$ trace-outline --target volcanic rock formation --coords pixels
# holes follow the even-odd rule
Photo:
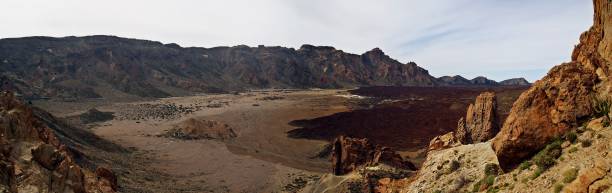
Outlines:
[[[505,170],[509,170],[525,159],[544,147],[550,140],[563,134],[571,128],[579,124],[580,120],[588,117],[592,114],[591,101],[594,97],[609,97],[612,91],[611,75],[610,71],[612,58],[612,3],[608,0],[594,0],[595,13],[593,26],[586,32],[581,35],[579,45],[573,50],[572,61],[555,67],[542,79],[537,82],[516,101],[500,132],[493,141],[492,145],[496,152],[501,166]]]
[[[511,78],[513,79],[509,79],[499,82],[500,85],[509,86],[527,86],[532,85],[526,79],[522,78]]]
[[[0,96],[0,148],[2,156],[0,156],[0,192],[65,192],[86,193],[101,192],[108,193],[117,191],[117,186],[107,186],[107,178],[97,176],[93,172],[79,166],[73,156],[76,150],[64,145],[51,129],[46,126],[45,121],[39,119],[32,110],[14,97],[12,93],[2,92]]]
[[[279,47],[250,47],[246,46],[203,48],[183,48],[175,44],[163,44],[151,41],[121,38],[110,36],[89,36],[60,38],[42,37],[34,37],[7,39],[0,39],[0,80],[8,79],[11,85],[28,97],[96,98],[125,94],[146,97],[159,97],[184,95],[196,92],[224,92],[228,90],[235,90],[255,88],[334,88],[379,85],[434,86],[436,79],[414,63],[401,63],[391,58],[378,48],[359,55],[347,53],[332,47],[305,45],[298,49]]]
[[[495,136],[499,130],[498,121],[499,120],[496,109],[497,104],[495,94],[491,92],[484,92],[477,97],[475,103],[469,105],[465,119],[461,118],[458,123],[457,129],[455,133],[457,140],[464,144],[469,144],[487,141]]]
[[[336,175],[342,175],[347,174],[355,170],[361,166],[373,166],[382,163],[398,168],[412,170],[416,170],[416,167],[409,161],[403,160],[402,157],[390,148],[372,144],[366,139],[356,139],[344,136],[340,136],[332,143],[332,163],[333,173]]]
[[[483,142],[487,141],[495,136],[499,130],[499,117],[497,114],[497,102],[495,93],[491,92],[484,92],[476,97],[475,103],[469,105],[465,118],[460,118],[458,122],[456,130],[433,138],[429,144],[428,151],[445,149],[463,144],[469,144]]]

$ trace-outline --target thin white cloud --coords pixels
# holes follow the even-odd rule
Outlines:
[[[579,36],[592,22],[592,2],[582,0],[518,0],[514,1],[500,0],[436,0],[428,1],[384,0],[379,1],[363,0],[311,0],[307,1],[287,0],[230,0],[218,1],[184,0],[167,1],[159,0],[109,0],[103,1],[81,0],[1,0],[0,5],[0,38],[31,36],[78,36],[102,34],[177,43],[183,46],[197,46],[201,47],[228,46],[243,44],[254,46],[261,44],[297,47],[303,44],[328,45],[353,53],[362,53],[375,47],[379,47],[392,57],[404,62],[415,61],[436,76],[460,74],[469,78],[482,75],[499,80],[514,77],[524,76],[531,80],[538,79],[552,66],[568,60],[571,51]]]

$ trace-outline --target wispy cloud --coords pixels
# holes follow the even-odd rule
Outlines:
[[[349,52],[361,53],[379,46],[390,56],[404,62],[415,61],[436,76],[460,74],[469,77],[484,75],[498,80],[522,76],[532,80],[540,78],[552,66],[568,60],[572,48],[581,32],[587,29],[592,20],[592,6],[590,1],[580,0],[518,0],[514,1],[500,0],[441,0],[427,1],[405,0],[311,0],[307,1],[267,0],[254,1],[250,0],[178,0],[174,1],[152,0],[117,0],[95,1],[69,0],[1,0],[0,5],[0,38],[38,35],[55,36],[106,34],[176,43],[186,46],[199,46],[208,47],[244,44],[254,46],[261,44],[297,47],[303,44],[330,45]]]

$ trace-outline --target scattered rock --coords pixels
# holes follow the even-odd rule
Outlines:
[[[595,167],[590,168],[586,168],[581,170],[576,180],[575,180],[569,184],[564,188],[564,192],[569,193],[578,193],[597,192],[601,192],[596,190],[604,189],[608,189],[610,184],[608,184],[608,187],[601,186],[595,187],[591,187],[595,182],[601,180],[605,177],[608,172],[610,172],[611,166],[609,161],[601,160],[595,161]],[[597,191],[590,191],[594,189]]]
[[[228,125],[217,121],[207,120],[201,120],[190,118],[164,133],[157,136],[164,137],[169,137],[173,138],[189,140],[206,139],[217,139],[224,140],[233,138],[237,137],[237,136],[233,129]]]
[[[103,112],[98,110],[94,108],[93,108],[78,116],[83,124],[87,124],[97,122],[102,122],[112,120],[114,117],[114,113],[110,112]]]
[[[394,167],[411,170],[416,170],[416,167],[409,161],[403,159],[399,154],[387,147],[378,146],[371,143],[366,139],[357,139],[341,136],[334,140],[332,150],[332,163],[333,173],[336,175],[344,175],[353,171],[360,166],[372,166],[380,163],[384,163]]]
[[[461,144],[459,142],[455,140],[456,138],[454,134],[454,132],[450,132],[444,135],[438,136],[437,136],[431,140],[428,149],[428,151],[432,151],[450,148]]]

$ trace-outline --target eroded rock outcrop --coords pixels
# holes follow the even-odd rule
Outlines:
[[[382,163],[398,168],[412,170],[416,170],[416,167],[409,161],[405,160],[398,154],[390,148],[372,144],[366,139],[357,139],[341,136],[334,140],[332,150],[332,163],[333,173],[336,175],[345,175],[355,170],[361,166],[371,166]]]
[[[0,192],[64,192],[85,193],[102,192],[103,186],[99,185],[97,180],[92,172],[79,166],[73,157],[74,149],[70,149],[59,141],[52,130],[48,128],[34,116],[32,109],[26,106],[10,93],[2,92],[0,96],[0,148],[2,156],[0,156]],[[104,192],[108,193],[115,192],[116,188]]]
[[[487,141],[495,136],[499,130],[498,121],[498,117],[496,111],[497,104],[495,94],[491,92],[485,92],[477,96],[475,103],[469,105],[465,119],[460,119],[458,125],[456,132],[456,136],[457,140],[464,144],[468,144]]]
[[[495,93],[491,92],[483,92],[476,98],[475,103],[469,105],[465,118],[460,118],[457,125],[457,129],[453,132],[438,136],[432,139],[430,142],[428,151],[444,149],[456,146],[462,144],[469,144],[487,141],[495,136],[499,130],[499,117],[497,114],[497,105]]]
[[[545,146],[552,138],[560,136],[571,128],[577,125],[580,119],[588,117],[592,113],[591,106],[591,101],[594,96],[610,96],[612,86],[610,82],[610,70],[612,58],[612,3],[607,0],[594,0],[594,6],[595,10],[594,23],[590,30],[581,35],[579,44],[575,49],[572,56],[572,61],[555,67],[543,78],[535,83],[529,90],[523,93],[515,103],[499,134],[494,139],[492,145],[495,150],[501,165],[504,170],[510,169]]]

